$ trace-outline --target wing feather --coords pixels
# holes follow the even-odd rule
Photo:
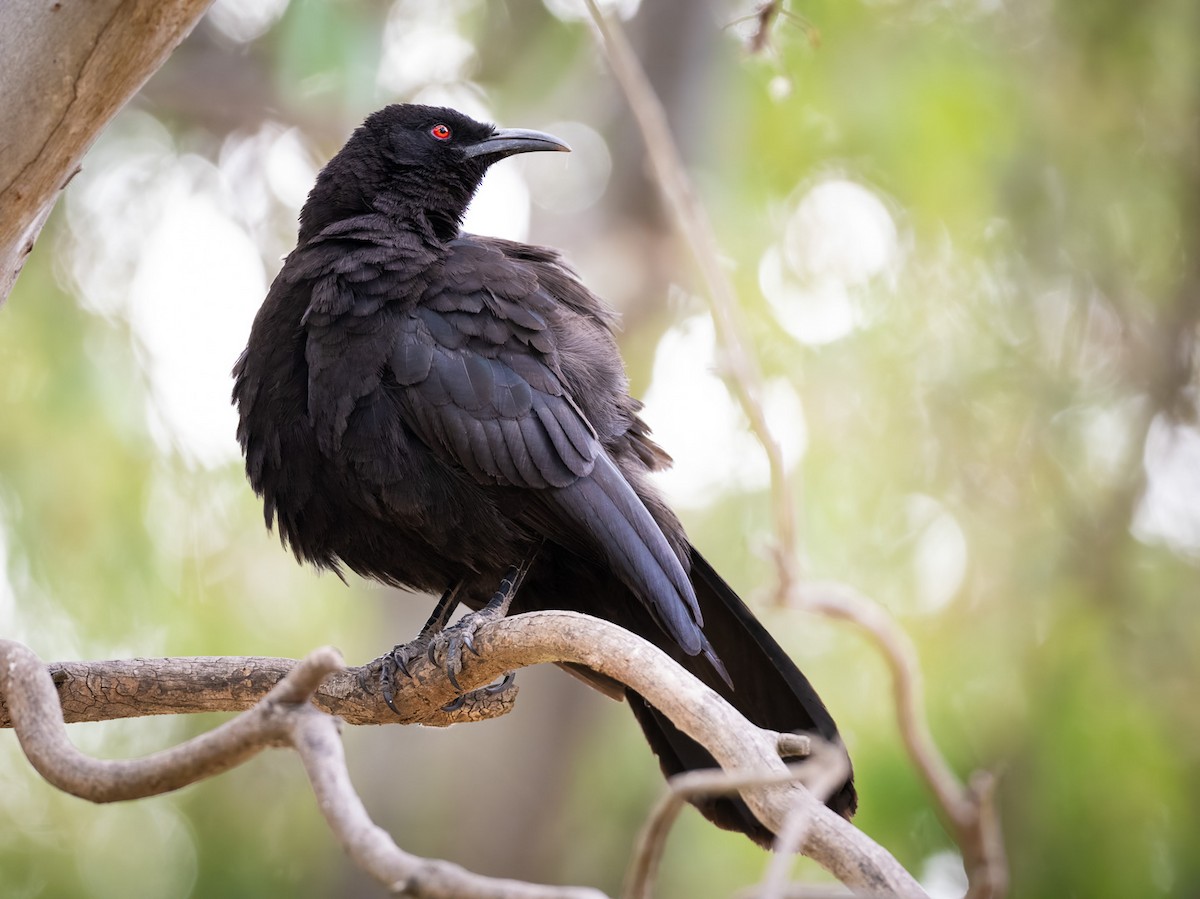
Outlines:
[[[560,365],[557,331],[573,312],[563,310],[524,263],[478,243],[463,245],[470,261],[452,257],[443,268],[442,281],[430,285],[422,299],[403,312],[389,364],[405,422],[435,453],[482,484],[526,489],[528,503],[543,511],[523,518],[552,539],[564,528],[614,569],[685,651],[694,654],[704,650],[699,609],[686,569],[637,493],[612,461],[593,427],[570,393]]]

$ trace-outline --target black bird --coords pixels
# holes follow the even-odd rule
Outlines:
[[[841,745],[834,722],[806,678],[696,549],[646,477],[671,462],[640,419],[613,336],[615,315],[583,285],[553,250],[462,232],[461,220],[489,165],[516,153],[568,149],[559,139],[536,131],[495,129],[451,109],[392,104],[368,117],[320,174],[300,215],[299,238],[258,313],[246,349],[233,370],[240,439],[251,485],[264,500],[266,521],[301,560],[337,571],[342,566],[389,584],[444,594],[425,635],[440,628],[456,602],[500,613],[564,607],[611,621],[655,643],[761,727],[812,733]],[[635,693],[625,692],[665,773],[716,766],[711,756]],[[714,822],[768,845],[772,836],[737,798],[705,801],[700,808]],[[850,778],[827,802],[847,818],[857,805]]]

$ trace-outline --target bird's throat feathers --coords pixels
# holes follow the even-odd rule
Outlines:
[[[468,206],[483,177],[483,170],[477,173],[462,171],[454,173],[456,177],[447,177],[445,172],[435,173],[421,166],[398,164],[388,165],[380,159],[365,159],[346,154],[349,146],[322,170],[301,211],[299,239],[302,243],[338,221],[372,213],[383,214],[405,228],[423,232],[433,239],[444,242],[452,239],[458,234]]]

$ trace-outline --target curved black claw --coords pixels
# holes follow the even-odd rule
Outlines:
[[[511,567],[501,580],[499,589],[479,611],[463,616],[454,626],[446,627],[446,623],[457,604],[462,584],[457,582],[446,591],[417,639],[411,643],[397,646],[383,657],[380,676],[381,694],[392,711],[400,714],[394,703],[394,692],[397,672],[411,678],[408,663],[424,651],[431,664],[437,664],[435,636],[442,635],[446,637],[445,672],[456,690],[463,691],[457,676],[463,669],[463,647],[478,657],[480,653],[475,640],[476,632],[485,624],[503,618],[541,544],[539,543],[520,566]],[[445,707],[445,711],[455,711],[462,706],[462,698],[453,701]],[[504,690],[512,680],[507,676],[495,689]]]
[[[476,641],[476,634],[485,624],[504,618],[504,610],[489,605],[478,611],[465,615],[451,627],[446,628],[442,635],[446,641],[445,670],[449,679],[456,689],[463,690],[456,676],[464,670],[464,648],[477,657],[481,656]],[[429,658],[435,662],[432,644],[429,651]]]
[[[463,690],[455,674],[463,670],[462,650],[464,646],[468,647],[478,656],[473,647],[473,630],[481,624],[473,619],[475,615],[468,615],[447,632],[447,641],[445,671],[449,679],[457,690]]]
[[[398,715],[400,714],[394,702],[394,677],[397,666],[390,662],[390,653],[383,660],[380,677],[380,689],[385,702],[394,713]]]
[[[507,672],[504,676],[501,681],[484,688],[488,694],[493,695],[501,693],[508,689],[515,681],[516,676],[515,672]]]
[[[492,696],[505,692],[515,681],[516,674],[512,672],[507,672],[499,682],[486,686],[475,693]],[[456,712],[463,707],[471,693],[465,693],[443,706],[441,710],[448,713]]]
[[[408,664],[423,652],[432,650],[432,640],[428,637],[419,637],[409,644],[399,644],[383,656],[380,677],[380,689],[385,702],[394,713],[400,714],[394,700],[397,673],[407,678],[412,678]]]

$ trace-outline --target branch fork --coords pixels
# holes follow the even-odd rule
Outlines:
[[[302,660],[239,658],[170,659],[45,665],[23,644],[0,640],[0,723],[11,723],[31,763],[51,784],[95,803],[133,799],[170,791],[227,770],[269,747],[290,746],[299,754],[327,822],[352,859],[392,891],[420,897],[601,899],[596,891],[545,887],[480,877],[448,863],[421,859],[404,852],[370,820],[351,784],[342,751],[336,707],[351,712],[359,723],[398,723],[379,695],[379,659],[359,668],[346,668],[337,650],[321,647]],[[806,824],[792,839],[796,847],[852,887],[922,896],[916,883],[888,853],[832,811],[802,785],[782,759],[815,751],[807,738],[759,729],[656,647],[610,623],[567,611],[545,611],[514,616],[482,627],[476,635],[478,652],[456,677],[471,697],[503,674],[531,664],[568,662],[588,667],[633,688],[711,752],[725,772],[702,772],[738,791],[757,816],[778,833],[794,831],[797,814]],[[140,759],[111,761],[94,759],[77,751],[68,740],[61,708],[74,708],[73,721],[129,716],[150,683],[158,702],[150,713],[246,709],[241,715],[181,745]],[[457,693],[443,667],[423,654],[410,665],[411,680],[401,684],[395,700],[416,721],[442,723],[468,719],[441,710]],[[516,690],[509,688],[480,703],[491,716],[510,709]],[[831,779],[806,768],[815,785]],[[60,673],[57,689],[50,670]],[[190,685],[183,672],[196,674]]]

